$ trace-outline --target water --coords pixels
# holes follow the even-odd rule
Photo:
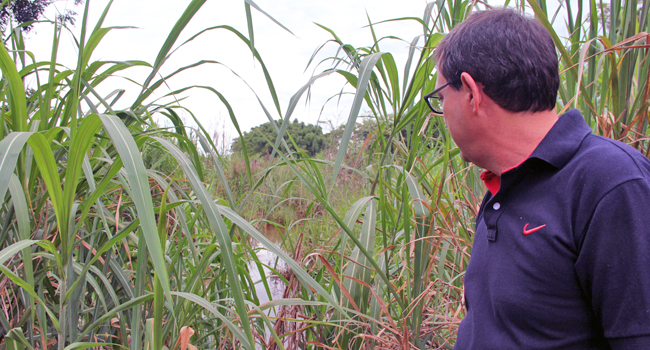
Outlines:
[[[282,280],[276,276],[267,266],[274,267],[276,271],[281,272],[286,270],[286,264],[273,253],[257,242],[256,243],[256,254],[261,264],[265,266],[260,270],[254,261],[250,261],[248,265],[251,278],[255,284],[256,291],[260,304],[260,306],[272,300],[282,299],[286,286]],[[282,238],[281,233],[276,230],[272,225],[263,225],[259,231],[279,247],[282,243]],[[262,275],[266,276],[271,294],[270,299],[262,280],[261,282]],[[269,316],[274,316],[278,313],[276,307],[265,310],[265,314]],[[266,333],[268,336],[266,340],[269,341],[271,337],[269,329],[265,326]],[[262,349],[261,344],[256,344],[256,349]]]
[[[272,300],[282,299],[286,286],[282,280],[274,275],[272,271],[265,266],[260,270],[253,260],[248,265],[251,278],[255,283],[255,288],[261,305]],[[262,264],[273,267],[280,272],[286,270],[286,264],[273,253],[265,248],[260,244],[256,242],[256,253],[258,258]],[[278,246],[282,246],[282,238],[281,233],[276,230],[272,225],[263,225],[260,229],[261,233]],[[271,294],[270,298],[261,279],[262,274],[267,277],[267,280]],[[269,309],[266,315],[272,315],[275,313],[269,313],[273,309]]]

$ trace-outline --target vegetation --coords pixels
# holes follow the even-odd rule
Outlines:
[[[321,127],[300,122],[295,118],[293,122],[288,124],[283,139],[289,146],[290,151],[297,151],[308,155],[313,156],[324,149],[326,140]],[[277,140],[278,130],[277,124],[282,124],[282,120],[275,122],[268,122],[252,128],[250,132],[244,132],[243,136],[234,140],[232,147],[232,151],[237,152],[242,152],[242,140],[247,145],[249,154],[271,154],[273,151],[273,145],[270,140]]]
[[[476,168],[463,162],[440,117],[431,115],[421,97],[434,88],[437,71],[431,54],[442,36],[482,4],[460,0],[428,3],[422,18],[401,18],[421,24],[424,35],[411,40],[407,65],[398,68],[391,53],[381,51],[382,44],[393,37],[376,38],[372,21],[367,24],[375,39],[366,47],[353,48],[326,27],[341,55],[319,59],[333,64],[296,91],[283,115],[271,78],[265,76],[275,106],[266,109],[278,128],[268,159],[253,156],[253,142],[240,133],[241,152],[229,157],[219,152],[205,129],[185,126],[177,114],[178,104],[149,98],[170,76],[157,79],[160,68],[178,45],[177,37],[206,0],[192,0],[177,22],[153,64],[140,61],[117,62],[89,61],[93,50],[111,29],[102,26],[111,4],[95,25],[83,18],[77,68],[69,71],[56,63],[56,53],[63,23],[57,20],[51,61],[31,62],[18,30],[0,48],[2,119],[0,123],[0,243],[1,301],[0,323],[6,334],[1,347],[12,349],[154,348],[183,349],[190,347],[229,349],[379,348],[391,349],[451,348],[462,316],[462,277],[471,252],[474,218],[484,191]],[[578,2],[576,9],[568,1],[552,13],[544,0],[506,2],[535,15],[552,33],[560,54],[562,76],[558,112],[579,106],[596,133],[628,142],[648,156],[650,149],[648,138],[648,14],[648,2]],[[337,148],[310,158],[298,145],[291,129],[294,107],[311,85],[329,74],[340,74],[357,92]],[[151,69],[140,93],[126,110],[115,110],[115,101],[123,97],[123,90],[100,96],[97,88],[108,76],[137,66]],[[287,270],[272,269],[287,286],[283,298],[261,304],[262,294],[271,295],[268,277],[253,280],[252,267],[261,267],[254,241],[281,258]],[[370,110],[369,131],[354,157],[350,157],[362,106]],[[299,203],[305,208],[302,217],[283,221],[268,214],[287,203]],[[241,39],[243,48],[265,67],[251,40],[233,27],[215,26],[206,31],[227,31]],[[284,247],[277,246],[260,232],[263,222],[282,227]],[[22,79],[33,76],[38,81],[32,93],[27,93]],[[564,17],[570,38],[561,38],[555,30]],[[170,120],[173,129],[159,127],[154,121],[154,115]],[[167,93],[169,100],[193,87]],[[245,0],[249,23],[253,1]],[[209,88],[222,103],[229,104],[219,92]],[[191,65],[177,69],[173,76],[195,67]]]
[[[26,32],[31,30],[33,22],[38,21],[42,16],[45,10],[53,2],[50,0],[4,0],[0,8],[0,31],[4,32],[7,26],[15,24],[19,28]],[[74,25],[76,13],[70,9],[63,14],[58,15],[60,20]],[[79,5],[84,0],[75,0],[75,5]]]

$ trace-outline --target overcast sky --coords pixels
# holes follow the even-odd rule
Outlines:
[[[345,42],[359,47],[372,44],[370,29],[364,27],[368,22],[366,15],[374,22],[401,17],[422,17],[426,4],[426,0],[403,0],[399,2],[387,0],[257,0],[256,4],[293,32],[293,36],[253,8],[255,43],[273,79],[284,115],[291,96],[303,86],[314,73],[329,67],[329,65],[313,66],[305,71],[308,61],[317,48],[332,37],[329,33],[314,24],[319,23],[332,29]],[[207,65],[184,72],[169,81],[169,87],[160,87],[157,96],[161,96],[172,90],[193,85],[209,85],[223,94],[231,104],[243,131],[268,121],[254,95],[242,80],[246,81],[260,97],[275,119],[279,117],[274,107],[259,64],[255,62],[246,45],[232,34],[223,29],[204,34],[191,43],[179,49],[163,67],[162,74],[168,74],[183,66],[202,60],[220,61],[224,65]],[[90,60],[142,60],[152,64],[171,29],[189,2],[176,0],[114,0],[103,26],[133,26],[138,28],[112,30],[102,41]],[[315,83],[308,106],[304,97],[292,117],[304,122],[315,123],[318,119],[338,124],[345,122],[349,113],[351,97],[333,100],[327,104],[322,114],[321,110],[327,99],[341,91],[345,81],[340,76],[332,76]],[[230,25],[247,35],[244,0],[208,0],[188,25],[177,42],[176,46],[203,29],[218,25]],[[212,93],[195,89],[182,94],[188,98],[180,103],[191,110],[207,128],[214,129],[223,124],[235,136],[226,108]],[[403,67],[410,40],[423,33],[421,26],[413,20],[377,25],[375,29],[379,37],[390,35],[402,38],[407,41],[387,40],[380,49],[394,54],[399,67]],[[51,25],[39,24],[28,34],[27,49],[35,53],[37,61],[50,60],[52,33]],[[123,77],[106,82],[100,91],[105,95],[116,89],[126,89],[127,93],[118,104],[118,108],[129,106],[139,91],[139,87]],[[58,62],[75,68],[77,51],[71,35],[63,35]],[[47,18],[54,18],[56,13],[71,9],[79,13],[74,31],[80,32],[83,6],[74,6],[72,1],[57,1],[48,9]],[[89,27],[93,28],[98,18],[109,2],[105,0],[88,0],[90,4]],[[121,72],[120,75],[142,83],[150,71],[142,67]],[[329,44],[329,50],[318,56],[321,60],[334,52],[336,46]],[[237,73],[241,79],[231,73],[230,69]]]

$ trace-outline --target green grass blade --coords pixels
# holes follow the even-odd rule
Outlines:
[[[553,39],[563,61],[567,67],[574,67],[569,70],[574,81],[578,78],[577,73],[578,68],[574,65],[572,57],[563,45],[562,42],[552,26],[536,0],[529,0],[527,1],[535,13],[537,20],[546,28]],[[578,87],[583,95],[583,99],[587,105],[592,111],[596,111],[590,96],[583,83]]]
[[[87,325],[81,333],[78,336],[75,342],[79,342],[87,336],[89,332],[95,329],[102,324],[118,313],[143,303],[153,298],[153,294],[146,294],[129,300],[115,307],[91,324]]]
[[[181,297],[198,305],[199,305],[214,315],[222,321],[242,344],[246,347],[253,346],[249,343],[245,334],[227,318],[222,314],[209,302],[203,298],[197,295],[189,293],[179,292],[173,292],[174,295]]]
[[[374,250],[377,215],[375,202],[371,200],[367,202],[367,206],[359,239],[365,249],[369,252],[373,252]],[[370,285],[372,271],[364,266],[370,266],[369,258],[361,254],[360,247],[355,247],[350,257],[352,261],[349,262],[345,270],[345,277],[352,277],[365,283]],[[348,278],[343,281],[343,284],[349,292],[355,303],[359,306],[362,313],[366,312],[369,292],[368,288],[352,279]],[[349,302],[345,302],[344,307],[350,308],[352,304]]]
[[[275,154],[275,148],[279,148],[281,142],[288,153],[289,152],[289,148],[284,139],[284,135],[288,126],[291,117],[301,97],[311,86],[315,81],[330,74],[335,71],[328,71],[314,76],[293,95],[290,100],[285,114],[283,120],[281,127],[278,129],[276,124],[268,112],[266,113],[269,120],[277,133],[276,139],[274,145],[274,149],[271,155],[271,159]],[[262,106],[266,110],[266,109]]]
[[[197,133],[198,138],[203,150],[211,156],[214,163],[220,180],[225,190],[227,198],[231,208],[235,209],[235,202],[230,185],[223,170],[222,162],[217,152],[216,146],[214,144],[211,139],[207,137],[207,131],[199,124],[202,132]]]
[[[93,258],[86,263],[86,265],[80,273],[80,275],[85,275],[87,271],[91,268],[96,261],[100,259],[101,255],[111,249],[115,246],[124,238],[129,234],[134,231],[139,224],[139,219],[137,219],[130,224],[130,225],[101,246],[94,254]],[[72,295],[77,285],[82,279],[77,279],[73,285],[69,289],[64,297],[64,300],[68,300]]]
[[[142,232],[156,272],[160,278],[163,289],[169,305],[173,305],[170,291],[169,278],[167,273],[164,255],[158,235],[154,214],[153,204],[146,171],[138,147],[129,131],[120,119],[116,116],[100,115],[103,124],[105,129],[110,136],[123,162],[127,177],[132,193],[132,198],[135,204],[141,224]]]
[[[68,208],[64,205],[60,176],[50,145],[42,134],[35,133],[31,135],[27,141],[31,148],[37,165],[50,197],[51,202],[56,216],[56,221],[60,234],[62,246],[67,246],[68,233],[69,221]],[[63,262],[67,261],[67,257],[64,250],[62,257]]]
[[[32,240],[22,240],[12,244],[5,248],[0,251],[0,265],[4,265],[6,261],[24,249],[31,246],[40,241]]]
[[[74,202],[76,197],[77,186],[81,177],[83,163],[91,146],[93,140],[102,123],[97,115],[92,115],[83,119],[78,129],[78,133],[71,142],[71,144],[66,171],[63,198],[65,208],[72,208]],[[73,246],[64,246],[67,255]],[[71,243],[74,241],[74,237],[70,237],[67,241]],[[68,209],[71,214],[75,216],[75,213]],[[68,232],[61,232],[62,236]],[[74,218],[69,219],[74,220]]]
[[[13,173],[11,179],[9,188],[11,195],[16,217],[16,220],[18,224],[19,235],[21,240],[29,240],[31,235],[29,213],[24,191],[17,176]],[[31,247],[27,247],[22,250],[24,277],[25,281],[30,285],[34,285],[34,276]],[[24,302],[33,307],[35,306],[35,301],[34,297],[30,295]],[[33,329],[35,317],[30,318],[29,326]]]
[[[246,307],[244,300],[244,296],[238,276],[232,250],[232,241],[230,235],[221,215],[220,211],[210,195],[198,177],[194,168],[187,157],[177,147],[167,140],[157,137],[152,138],[157,141],[166,148],[169,152],[178,162],[190,182],[195,193],[203,206],[203,209],[208,219],[218,241],[222,252],[221,256],[227,272],[229,284],[235,300],[237,312],[242,321],[242,325],[249,339],[245,346],[251,350],[254,342]]]
[[[254,48],[254,36],[253,23],[252,16],[250,8],[250,4],[246,2],[245,5],[245,11],[246,15],[247,23],[249,38],[249,47],[252,51]]]
[[[6,276],[14,283],[32,296],[44,309],[58,333],[59,327],[59,322],[55,315],[46,305],[36,293],[33,288],[22,279],[6,268],[2,265],[0,265],[0,271]],[[19,243],[23,243],[27,241],[22,241]],[[6,250],[6,247],[0,254]],[[32,244],[36,241],[31,241]],[[18,243],[11,246],[12,247]]]
[[[25,92],[25,88],[22,80],[17,71],[16,65],[8,53],[4,45],[0,45],[0,69],[4,78],[8,81],[9,88],[7,92],[9,99],[9,109],[11,117],[12,127],[13,131],[28,131],[27,120],[27,114]]]
[[[366,204],[371,201],[376,197],[372,196],[368,196],[358,200],[350,206],[343,221],[347,227],[353,227]],[[339,253],[340,257],[340,266],[344,266],[347,246],[347,235],[341,235],[340,242],[340,249]],[[339,280],[343,280],[343,269],[341,269],[341,275],[339,276]]]
[[[31,135],[31,133],[25,132],[12,132],[0,141],[0,197],[4,200],[6,192],[10,182],[11,177],[15,169],[18,158],[25,144]]]
[[[334,166],[334,172],[332,178],[330,187],[333,187],[336,182],[337,176],[347,149],[350,139],[355,127],[357,118],[365,95],[367,91],[368,83],[371,77],[373,69],[381,57],[383,53],[375,53],[364,58],[359,69],[359,77],[354,100],[343,136],[342,136]]]
[[[288,32],[292,34],[294,34],[294,33],[290,31],[290,30],[264,11],[256,4],[251,0],[245,0],[246,4],[251,6],[263,14],[272,21],[279,26],[284,29]]]
[[[18,327],[19,328],[14,328],[9,331],[6,335],[6,339],[5,343],[6,343],[7,350],[21,350],[28,349],[33,350],[33,348],[24,336],[22,328]]]
[[[127,349],[129,349],[125,347],[118,344],[111,343],[89,342],[75,342],[65,347],[65,350],[80,350],[92,348],[105,348],[111,346],[115,346],[118,348]]]
[[[172,47],[180,35],[180,34],[200,8],[202,7],[206,0],[192,0],[175,24],[160,50],[154,64],[153,69],[143,85],[142,93],[148,88],[150,83],[155,77],[162,66],[167,59],[170,51]],[[135,108],[140,102],[139,97],[131,108]]]

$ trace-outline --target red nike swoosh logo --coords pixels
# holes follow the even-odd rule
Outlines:
[[[523,233],[524,235],[528,235],[532,233],[541,229],[546,226],[546,224],[533,228],[529,230],[527,230],[527,226],[529,225],[528,223],[524,226],[523,231]]]

